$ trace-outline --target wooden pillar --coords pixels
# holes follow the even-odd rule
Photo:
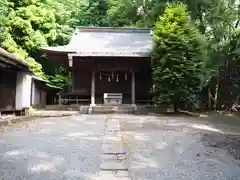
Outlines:
[[[95,72],[92,72],[91,88],[91,106],[95,106]]]
[[[61,96],[62,95],[58,94],[58,104],[61,105]]]
[[[132,71],[131,85],[131,91],[132,89],[131,95],[132,93],[132,99],[131,97],[132,101],[132,105],[136,106],[134,105],[136,105],[135,100],[135,73],[136,72]]]

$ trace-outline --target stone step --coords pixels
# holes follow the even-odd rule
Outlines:
[[[105,180],[130,180],[128,171],[124,170],[112,171],[108,171],[102,170],[102,172],[101,170],[99,174],[100,178],[101,178]]]
[[[118,142],[120,143],[107,143],[102,145],[102,154],[116,154],[114,155],[121,154],[125,154],[125,152],[122,142]]]
[[[82,104],[79,108],[79,113],[82,114],[88,114],[89,106],[83,105]]]
[[[78,111],[80,106],[81,105],[74,104],[76,105],[47,105],[45,108],[45,110],[55,110],[70,111]]]
[[[113,160],[102,160],[102,163],[100,165],[100,170],[111,171],[127,171],[128,169],[127,162],[123,160],[115,160],[111,159]]]
[[[96,114],[101,113],[101,114],[104,113],[108,114],[113,113],[127,114],[131,114],[134,113],[134,107],[128,106],[94,106],[96,107],[92,107],[92,113]]]

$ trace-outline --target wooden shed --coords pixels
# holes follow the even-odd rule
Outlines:
[[[0,104],[0,113],[2,112],[15,111],[20,111],[26,109],[30,107],[31,89],[31,80],[32,74],[27,64],[26,64],[15,57],[15,56],[1,48],[0,49],[0,99],[1,97]]]
[[[38,108],[42,108],[46,106],[46,105],[50,105],[57,102],[54,102],[54,97],[55,99],[58,97],[57,94],[61,89],[61,88],[51,85],[49,81],[35,76],[32,76],[32,81],[31,98],[31,105],[34,107]]]

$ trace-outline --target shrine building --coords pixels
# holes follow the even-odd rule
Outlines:
[[[62,100],[67,98],[70,102],[79,104],[84,103],[93,106],[97,104],[128,104],[130,105],[145,104],[150,102],[152,98],[152,87],[151,66],[150,53],[152,46],[152,33],[151,29],[130,28],[91,28],[82,27],[76,29],[69,43],[65,46],[49,47],[43,49],[49,60],[53,60],[62,65],[71,69],[72,75],[72,88],[62,94]]]

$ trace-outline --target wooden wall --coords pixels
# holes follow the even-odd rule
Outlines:
[[[44,83],[40,82],[41,81],[34,80],[32,83],[32,105],[36,107],[45,107],[47,103],[47,94],[46,90],[47,91],[45,87]]]
[[[75,68],[77,69],[73,69],[72,76],[72,91],[77,93],[81,95],[90,95],[91,91],[91,82],[92,72],[88,70],[79,69]]]
[[[16,84],[17,72],[11,71],[7,71],[3,69],[0,68],[0,105],[0,111],[13,111],[15,110],[15,106],[16,88]]]
[[[31,89],[32,79],[32,75],[26,72],[22,72],[18,71],[17,75],[16,88],[16,101],[15,106],[16,110],[21,110],[30,108],[31,104]]]

